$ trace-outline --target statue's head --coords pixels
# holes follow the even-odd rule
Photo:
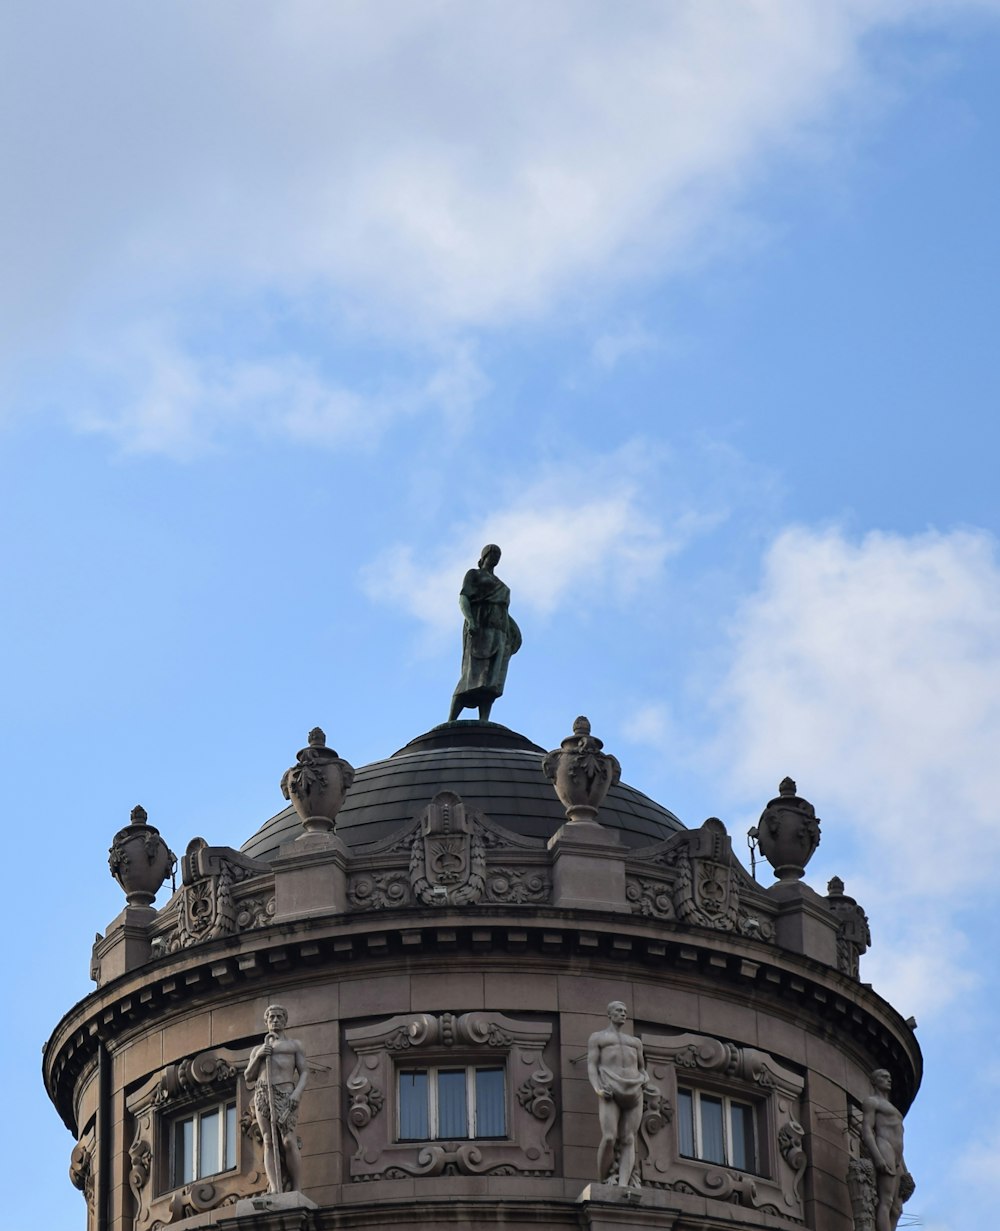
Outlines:
[[[288,1017],[287,1011],[284,1006],[277,1004],[272,1004],[266,1008],[264,1016],[265,1023],[269,1029],[275,1026],[282,1029],[287,1025]]]
[[[483,547],[479,562],[479,567],[495,567],[501,557],[501,548],[495,544],[488,544]]]
[[[881,1068],[873,1071],[871,1075],[871,1079],[875,1088],[887,1092],[891,1089],[892,1082],[891,1075],[888,1070]]]
[[[608,1005],[607,1012],[608,1017],[614,1024],[619,1025],[623,1024],[628,1015],[626,1005],[620,1001],[613,1001]]]

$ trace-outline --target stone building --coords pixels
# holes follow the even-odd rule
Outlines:
[[[763,812],[757,837],[778,878],[766,888],[743,868],[719,819],[688,829],[668,810],[624,783],[583,719],[553,754],[503,726],[483,719],[448,721],[355,773],[315,731],[282,782],[292,805],[266,822],[237,850],[194,837],[181,857],[177,890],[158,911],[151,904],[172,857],[140,808],[112,843],[111,868],[127,892],[127,905],[93,946],[94,991],[65,1014],[44,1050],[45,1087],[74,1139],[69,1176],[85,1197],[87,1231],[187,1229],[523,1228],[880,1231],[893,1227],[912,1184],[901,1160],[901,1118],[919,1087],[922,1059],[911,1027],[858,976],[869,939],[866,916],[837,880],[821,896],[802,877],[820,834],[814,811],[787,778]],[[269,1193],[264,1138],[281,1169]],[[877,1153],[897,1155],[894,1177]]]

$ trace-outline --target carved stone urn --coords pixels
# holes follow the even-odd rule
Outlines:
[[[820,826],[813,805],[796,794],[796,782],[787,776],[779,785],[779,796],[769,801],[757,825],[749,831],[749,836],[758,843],[761,852],[771,865],[779,881],[794,881],[803,878],[805,867],[820,843]]]
[[[109,865],[111,873],[125,892],[129,906],[151,907],[158,890],[176,863],[176,856],[170,850],[157,829],[148,823],[146,810],[138,805],[130,811],[131,823],[116,833],[109,851]]]
[[[336,817],[354,780],[355,770],[347,761],[339,757],[336,751],[327,747],[325,733],[318,727],[308,732],[308,745],[296,754],[297,764],[286,770],[281,780],[281,789],[285,799],[290,800],[298,813],[307,833],[329,833],[333,831]]]
[[[573,723],[573,734],[562,741],[560,748],[549,752],[542,762],[542,770],[552,782],[557,795],[566,810],[569,822],[593,822],[611,787],[620,780],[621,772],[618,760],[613,755],[602,752],[603,742],[591,735],[591,725],[586,717],[580,716]]]

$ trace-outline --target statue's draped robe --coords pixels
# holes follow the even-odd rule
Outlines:
[[[475,618],[476,630],[471,631],[467,620],[463,633],[463,654],[461,679],[455,689],[454,698],[461,702],[463,708],[473,708],[502,696],[510,656],[521,647],[521,632],[509,613],[510,588],[487,569],[476,568],[468,570],[460,592],[468,601]]]

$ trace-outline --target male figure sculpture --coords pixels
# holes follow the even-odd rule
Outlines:
[[[299,1101],[308,1077],[307,1061],[300,1041],[286,1038],[287,1012],[283,1006],[275,1004],[265,1010],[266,1035],[263,1043],[252,1050],[245,1073],[248,1084],[254,1085],[253,1103],[255,1115],[264,1143],[264,1161],[269,1193],[283,1192],[282,1171],[282,1155],[292,1191],[301,1190],[301,1161],[296,1131]]]
[[[876,1231],[895,1231],[906,1193],[901,1194],[901,1186],[907,1173],[903,1158],[903,1117],[888,1097],[891,1090],[891,1076],[887,1070],[879,1069],[872,1072],[873,1094],[862,1103],[862,1141],[875,1169],[877,1203],[876,1208]]]
[[[598,1154],[598,1180],[626,1187],[640,1187],[636,1164],[636,1135],[643,1113],[643,1089],[648,1083],[641,1041],[624,1030],[627,1014],[626,1006],[620,1000],[608,1004],[609,1026],[590,1035],[587,1057],[589,1080],[599,1099],[599,1113],[602,1138]],[[616,1148],[618,1152],[618,1174],[613,1174]]]

